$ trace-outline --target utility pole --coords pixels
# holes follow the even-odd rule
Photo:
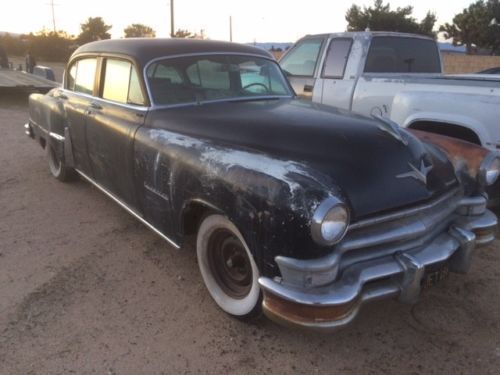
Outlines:
[[[229,28],[230,42],[234,41],[233,40],[233,36],[232,23],[232,16],[229,16]]]
[[[54,34],[55,32],[56,34],[56,30],[55,13],[55,5],[58,5],[54,3],[54,0],[50,0],[50,3],[47,4],[51,6],[52,19],[53,27]]]
[[[174,0],[170,0],[170,7],[171,25],[171,37],[173,38],[175,35],[174,16]]]

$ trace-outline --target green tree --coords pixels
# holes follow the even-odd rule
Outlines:
[[[67,61],[69,57],[76,47],[74,38],[63,31],[54,32],[44,29],[35,34],[31,33],[25,37],[28,45],[28,49],[37,60],[56,61]]]
[[[113,27],[110,25],[106,25],[101,17],[89,17],[86,22],[81,24],[81,30],[82,30],[77,39],[79,44],[83,44],[94,41],[106,39],[110,39],[111,35],[107,32]]]
[[[432,13],[428,12],[425,18],[419,23],[412,15],[413,11],[413,6],[408,6],[401,8],[391,9],[390,4],[384,4],[382,0],[375,0],[373,6],[360,8],[360,6],[353,4],[348,10],[345,17],[348,24],[347,31],[362,31],[368,28],[373,31],[390,31],[414,33],[436,37],[436,33],[433,31],[436,20],[436,16]]]
[[[156,34],[155,30],[148,26],[141,24],[131,24],[124,29],[125,38],[142,37],[148,37],[153,38],[157,35]]]
[[[453,45],[466,46],[467,53],[472,53],[474,45],[480,48],[488,49],[492,55],[500,53],[500,27],[497,22],[500,22],[500,0],[489,0],[487,1],[479,0],[465,8],[453,18],[453,23],[446,23],[440,27],[440,31],[444,32],[446,38],[453,38]]]

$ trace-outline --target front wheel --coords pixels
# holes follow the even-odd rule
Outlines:
[[[219,307],[227,313],[237,318],[244,319],[259,316],[261,309],[261,292],[258,283],[259,272],[252,255],[241,234],[234,224],[222,215],[213,214],[205,218],[200,226],[197,237],[197,258],[202,277],[209,292]]]
[[[54,177],[60,181],[64,182],[68,182],[74,180],[76,176],[74,169],[66,166],[64,161],[59,157],[54,149],[51,145],[47,145],[46,148],[48,162],[50,171],[53,177]]]

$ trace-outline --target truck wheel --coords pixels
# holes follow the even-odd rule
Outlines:
[[[76,176],[74,169],[66,166],[64,162],[58,157],[54,149],[51,145],[47,144],[46,149],[49,167],[49,169],[53,177],[54,177],[60,181],[64,182],[68,182],[74,180]]]
[[[234,224],[225,217],[221,215],[214,214],[206,217],[201,224],[197,236],[197,258],[202,277],[209,292],[219,307],[227,313],[241,319],[253,318],[261,314],[261,292],[258,283],[259,272],[252,255],[241,234]]]

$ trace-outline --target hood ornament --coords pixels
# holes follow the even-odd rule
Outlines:
[[[383,131],[386,132],[393,137],[402,143],[406,146],[408,146],[408,141],[403,137],[403,133],[401,132],[400,127],[397,123],[387,118],[377,114],[372,114],[373,118],[379,121],[378,128]]]
[[[419,168],[416,167],[410,163],[408,163],[408,164],[412,170],[412,171],[405,173],[400,174],[395,177],[398,178],[410,178],[408,177],[414,178],[419,181],[423,183],[425,185],[427,185],[427,177],[429,172],[433,169],[433,165],[431,164],[425,167],[425,163],[423,157]]]

